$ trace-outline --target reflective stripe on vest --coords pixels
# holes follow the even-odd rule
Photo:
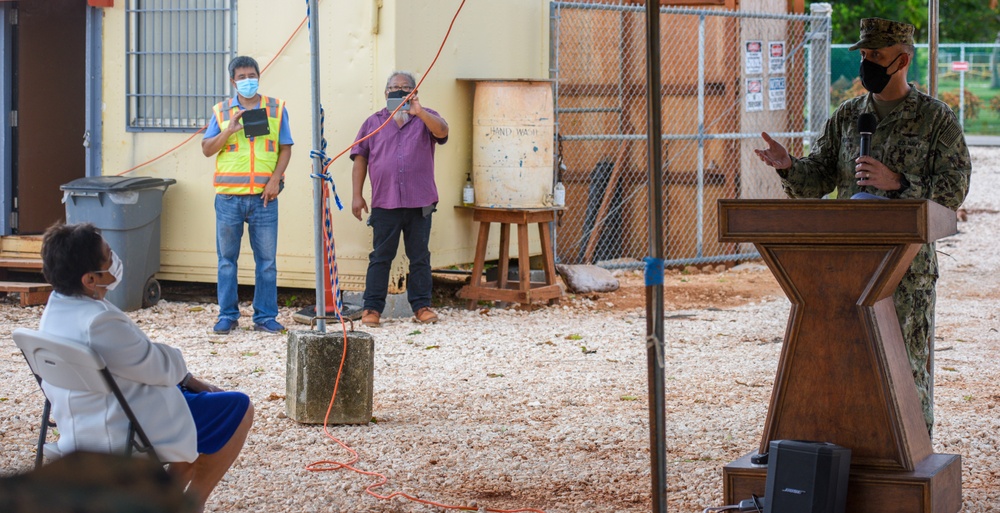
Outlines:
[[[239,175],[234,174],[232,175],[222,175],[216,178],[217,184],[245,184],[248,180],[249,174]],[[268,182],[269,176],[270,175],[256,174],[252,177],[254,183],[262,187]]]
[[[266,110],[270,134],[248,139],[242,130],[230,136],[216,157],[216,171],[214,177],[215,190],[217,194],[245,195],[262,193],[264,188],[276,167],[280,148],[279,137],[285,102],[279,99],[261,95],[260,106]],[[231,121],[233,114],[242,108],[238,105],[233,105],[229,99],[214,105],[213,111],[220,129],[224,131]]]

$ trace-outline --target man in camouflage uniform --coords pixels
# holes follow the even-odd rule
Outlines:
[[[958,119],[947,105],[919,91],[905,79],[915,54],[912,25],[876,18],[861,20],[861,40],[849,49],[861,49],[861,81],[869,93],[844,102],[826,123],[822,136],[813,143],[810,155],[802,158],[792,158],[785,148],[766,133],[761,134],[769,147],[754,151],[764,163],[775,168],[787,195],[793,198],[818,198],[835,190],[838,198],[849,198],[860,192],[893,199],[929,199],[954,210],[958,209],[967,194],[971,170],[971,160]],[[929,243],[921,248],[894,293],[893,298],[929,433],[933,425],[933,383],[931,369],[934,329],[935,283],[938,276],[938,266],[934,245]],[[861,113],[873,113],[879,122],[872,136],[870,156],[860,156],[858,118]]]

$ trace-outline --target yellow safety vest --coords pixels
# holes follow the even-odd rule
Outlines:
[[[278,157],[280,128],[284,111],[284,100],[261,95],[260,106],[266,109],[269,127],[269,134],[248,139],[242,129],[230,136],[217,155],[214,179],[215,190],[217,194],[245,195],[262,193],[276,167]],[[237,104],[232,106],[231,100],[226,100],[214,105],[213,111],[220,129],[224,131],[229,124],[234,113],[242,108]]]

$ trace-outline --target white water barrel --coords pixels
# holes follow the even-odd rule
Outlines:
[[[551,84],[546,81],[492,81],[477,81],[473,114],[473,180],[476,206],[499,208],[539,208],[552,206],[553,168],[553,100]]]

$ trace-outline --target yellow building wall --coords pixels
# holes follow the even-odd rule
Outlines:
[[[474,86],[461,78],[548,78],[548,41],[549,13],[547,0],[505,0],[501,2],[467,1],[437,62],[419,89],[422,104],[439,112],[450,124],[449,142],[436,150],[436,181],[440,198],[431,235],[432,267],[439,268],[473,261],[476,229],[467,210],[457,209],[466,175],[471,170],[471,129]],[[333,156],[351,145],[364,118],[384,106],[384,84],[391,70],[409,70],[420,79],[426,74],[461,0],[373,0],[344,2],[320,2],[319,32],[322,99],[328,155]],[[314,146],[312,138],[311,60],[308,29],[304,26],[267,70],[262,70],[260,92],[286,100],[295,145],[286,175],[286,187],[279,199],[278,286],[314,288],[315,284],[312,163],[308,154]],[[214,159],[201,155],[201,132],[166,156],[129,174],[177,179],[163,197],[160,279],[215,283],[217,266],[212,178]],[[191,133],[129,132],[125,130],[125,2],[104,10],[103,59],[103,175],[115,175],[166,152],[191,137]],[[305,3],[241,0],[238,4],[237,54],[253,56],[264,68],[306,16]],[[362,290],[371,244],[371,230],[351,215],[351,163],[346,154],[330,166],[345,210],[333,213],[338,265],[342,286],[348,290]],[[253,257],[245,234],[240,261],[240,283],[253,284]],[[401,246],[389,283],[396,283],[407,272]],[[370,186],[366,182],[365,197],[370,202]],[[498,249],[495,240],[491,248],[494,259]]]

